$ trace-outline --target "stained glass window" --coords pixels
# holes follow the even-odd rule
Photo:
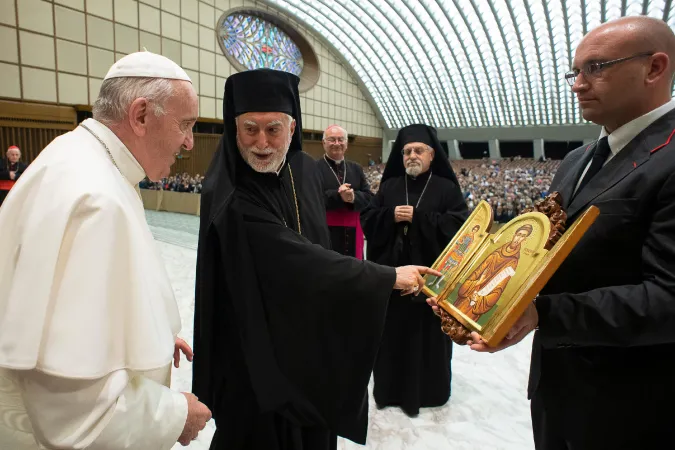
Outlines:
[[[303,71],[303,58],[300,49],[286,33],[278,27],[262,18],[248,14],[236,13],[230,15],[223,19],[219,28],[219,38],[223,45],[224,50],[241,64],[248,69],[267,68],[289,72],[298,75]]]

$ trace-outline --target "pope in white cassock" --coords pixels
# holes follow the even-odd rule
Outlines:
[[[170,449],[177,441],[187,446],[211,417],[210,411],[191,394],[169,390],[171,360],[178,364],[180,347],[190,356],[190,347],[177,337],[181,323],[171,286],[145,218],[144,209],[136,186],[145,176],[154,181],[166,176],[181,148],[192,149],[192,128],[198,116],[198,100],[187,73],[169,59],[146,51],[122,57],[108,72],[93,110],[93,119],[87,119],[73,131],[55,139],[39,155],[15,185],[0,210],[0,348],[0,450],[67,449]]]

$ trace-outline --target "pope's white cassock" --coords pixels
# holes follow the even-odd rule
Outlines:
[[[132,449],[170,449],[182,433],[188,412],[185,396],[168,388],[175,340],[180,328],[180,319],[170,282],[144,216],[144,209],[135,185],[145,177],[144,171],[121,141],[107,127],[90,118],[83,123],[109,147],[110,155],[99,141],[82,126],[58,138],[46,147],[20,178],[0,210],[0,420],[0,450],[23,450],[45,448]]]

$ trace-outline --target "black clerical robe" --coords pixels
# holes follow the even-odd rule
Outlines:
[[[407,175],[391,178],[382,184],[369,207],[362,212],[362,224],[368,243],[368,260],[389,265],[406,265],[410,264],[431,266],[467,218],[468,210],[458,186],[447,178],[436,176],[427,172],[414,179]],[[374,369],[374,396],[378,407],[399,406],[409,415],[417,415],[420,407],[440,406],[447,402],[450,397],[452,342],[440,329],[440,322],[425,302],[425,296],[402,296],[397,292],[392,292],[388,309],[384,335]],[[395,206],[406,205],[406,186],[404,177],[407,177],[408,202],[414,207],[412,223],[394,221]]]
[[[317,165],[321,179],[327,215],[326,219],[329,229],[332,249],[345,255],[363,259],[363,249],[364,245],[363,234],[360,223],[359,214],[370,202],[373,195],[362,168],[359,164],[347,160],[337,163],[325,155],[317,160]],[[354,191],[354,203],[344,202],[338,192],[339,187],[348,182]]]
[[[240,161],[237,170],[238,184],[223,206],[214,211],[213,181],[207,178],[202,199],[202,222],[198,260],[195,327],[194,393],[212,409],[217,429],[211,448],[233,450],[327,450],[337,448],[337,434],[362,444],[366,438],[368,409],[367,387],[384,326],[386,305],[396,277],[394,269],[330,252],[321,185],[314,160],[305,153],[295,151],[279,175],[255,173]],[[295,205],[297,200],[300,216],[299,225]]]
[[[19,161],[13,164],[6,160],[0,160],[0,205],[2,205],[12,186],[16,182],[27,167],[23,162]],[[15,172],[15,179],[11,181],[10,172]]]

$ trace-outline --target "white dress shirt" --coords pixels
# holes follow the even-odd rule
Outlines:
[[[606,164],[633,140],[637,135],[654,122],[675,108],[675,98],[659,107],[623,125],[610,134],[603,126],[599,139],[608,136],[608,143],[610,148],[610,152],[604,164]],[[591,165],[592,159],[588,163],[577,183],[575,190],[576,191]]]

